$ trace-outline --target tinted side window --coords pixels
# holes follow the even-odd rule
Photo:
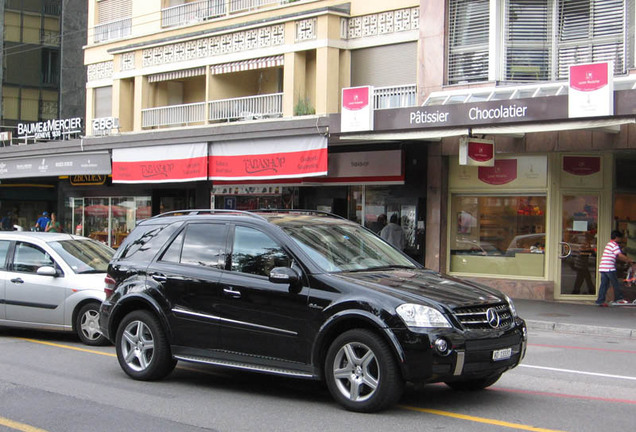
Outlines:
[[[10,243],[9,241],[0,241],[0,270],[2,270],[6,269],[6,260],[9,247]]]
[[[237,226],[235,231],[231,267],[231,271],[267,276],[274,267],[285,266],[289,266],[291,261],[280,246],[266,234],[262,232],[252,228]]]
[[[128,236],[124,241],[113,258],[121,260],[128,259],[134,257],[135,260],[150,261],[167,240],[179,227],[181,223],[176,223],[168,225],[141,225],[136,227]]]
[[[184,231],[178,235],[163,255],[162,260],[164,261],[179,262],[183,264],[198,265],[202,266],[219,268],[223,268],[227,237],[227,227],[223,224],[203,223],[189,224]]]
[[[13,270],[19,272],[24,272],[35,273],[41,266],[55,266],[55,263],[48,253],[36,246],[29,244],[20,242],[16,244],[13,262]]]

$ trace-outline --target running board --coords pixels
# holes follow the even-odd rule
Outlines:
[[[294,377],[301,378],[315,378],[314,374],[279,368],[255,365],[232,361],[211,359],[204,357],[192,356],[176,355],[175,359],[189,362],[206,364],[219,366],[253,371]]]

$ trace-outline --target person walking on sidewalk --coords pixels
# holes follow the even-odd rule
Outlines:
[[[627,303],[623,299],[623,295],[620,283],[617,277],[616,264],[617,259],[624,261],[632,265],[633,261],[622,252],[618,242],[624,235],[619,231],[615,230],[611,232],[611,239],[605,247],[600,261],[599,270],[601,277],[601,282],[598,297],[596,301],[596,305],[601,306],[608,306],[605,301],[610,282],[614,288],[614,301],[617,303]]]

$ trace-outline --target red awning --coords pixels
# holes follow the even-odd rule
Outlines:
[[[216,142],[210,145],[209,158],[209,179],[230,181],[247,180],[283,179],[322,176],[326,176],[328,169],[327,140],[325,136],[317,134],[310,136],[298,136],[251,140],[220,142]]]
[[[171,145],[147,147],[139,147],[123,149],[113,149],[112,162],[112,175],[113,183],[146,183],[169,182],[181,182],[203,180],[207,180],[207,169],[208,145],[204,143]]]

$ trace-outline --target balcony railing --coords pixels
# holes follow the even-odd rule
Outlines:
[[[282,101],[283,93],[272,94],[237,98],[218,100],[209,102],[209,112],[208,121],[214,121],[248,120],[266,117],[282,117]]]
[[[378,87],[374,88],[374,109],[382,109],[408,107],[415,106],[417,99],[417,89],[415,84],[407,85],[387,87]]]
[[[167,126],[181,126],[205,122],[205,102],[168,106],[145,109],[142,110],[142,128],[160,127]]]
[[[167,8],[162,10],[162,27],[170,27],[216,18],[226,15],[226,0],[205,0],[203,1],[193,2]]]
[[[121,20],[113,21],[106,23],[100,24],[94,27],[94,42],[97,43],[109,40],[126,37],[131,35],[132,25],[132,18],[127,18]]]
[[[213,19],[235,14],[254,10],[269,6],[276,6],[293,2],[297,0],[203,0],[162,9],[162,27],[172,27],[200,21]]]

